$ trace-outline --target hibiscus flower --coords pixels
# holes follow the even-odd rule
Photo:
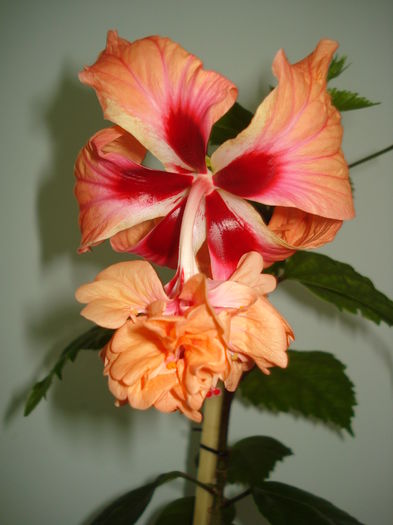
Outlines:
[[[98,132],[81,151],[76,162],[76,196],[80,204],[81,252],[108,239],[116,251],[136,253],[157,263],[178,269],[184,282],[203,267],[215,279],[227,279],[234,271],[242,256],[251,250],[262,254],[266,265],[286,258],[298,249],[318,247],[333,239],[344,220],[354,217],[354,212],[347,165],[341,150],[342,130],[339,113],[332,104],[326,88],[327,70],[338,43],[323,39],[308,57],[293,65],[289,63],[283,51],[277,52],[272,69],[279,83],[259,106],[249,126],[236,137],[224,143],[206,160],[207,145],[212,126],[228,111],[235,101],[238,89],[219,73],[204,70],[200,60],[169,39],[153,36],[129,43],[110,30],[106,47],[95,63],[80,74],[81,81],[95,88],[106,118],[117,125]],[[268,225],[248,200],[275,207]],[[146,167],[141,164],[148,149],[162,163],[166,171]]]
[[[129,403],[133,408],[144,409],[153,406],[164,412],[179,410],[195,421],[201,421],[200,409],[206,397],[217,392],[217,383],[220,379],[228,390],[234,391],[243,373],[256,365],[266,374],[272,366],[286,367],[287,363],[286,349],[294,336],[290,327],[264,296],[275,288],[275,277],[261,274],[263,263],[262,257],[255,252],[242,257],[236,270],[228,281],[211,280],[202,274],[196,274],[184,283],[180,293],[169,298],[155,272],[147,261],[132,261],[115,264],[98,274],[94,282],[81,286],[76,293],[77,300],[88,305],[82,310],[82,315],[104,327],[117,329],[102,353],[105,365],[104,373],[108,378],[109,388],[119,404]]]

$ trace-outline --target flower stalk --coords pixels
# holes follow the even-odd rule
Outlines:
[[[221,384],[222,394],[205,400],[203,426],[202,430],[197,480],[201,483],[214,487],[215,496],[198,485],[196,492],[193,525],[221,525],[221,516],[224,500],[224,490],[226,479],[228,452],[227,454],[227,441],[229,418],[231,404],[234,394],[224,389]]]

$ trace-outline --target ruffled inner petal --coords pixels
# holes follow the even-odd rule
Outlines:
[[[294,336],[291,328],[285,320],[265,298],[260,297],[251,307],[244,312],[240,312],[231,319],[230,345],[231,349],[253,359],[261,370],[265,373],[269,373],[268,369],[272,366],[286,367],[288,360],[286,351],[289,343],[293,340]]]
[[[81,286],[76,292],[76,300],[87,305],[81,312],[83,316],[101,326],[109,328],[118,328],[124,324],[128,318],[133,317],[140,313],[146,313],[150,305],[157,302],[164,303],[168,300],[160,280],[151,265],[145,261],[128,261],[112,265],[98,274],[93,282]]]

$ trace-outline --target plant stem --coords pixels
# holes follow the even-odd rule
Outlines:
[[[195,484],[202,489],[213,495],[215,495],[215,490],[211,487],[201,482],[189,475],[185,473],[179,471],[178,476],[179,477],[180,477]]]
[[[230,408],[233,394],[225,390],[223,385],[220,385],[222,391],[221,395],[210,398],[205,401],[203,426],[201,437],[201,444],[218,452],[216,453],[201,447],[200,450],[197,480],[201,483],[215,487],[215,496],[198,486],[196,490],[196,494],[193,525],[221,525],[221,509],[224,498],[223,494],[226,478],[227,462],[226,453],[228,428]]]
[[[350,164],[349,163],[349,168],[352,168],[363,163],[379,156],[393,149],[393,145],[391,145],[370,155],[361,159]]]
[[[229,506],[232,505],[238,501],[247,497],[252,493],[251,489],[246,489],[246,490],[234,497],[226,501],[225,506]]]
[[[218,449],[221,453],[218,457],[216,472],[216,495],[213,504],[211,525],[221,525],[222,521],[222,511],[225,503],[224,492],[227,478],[228,460],[227,440],[228,434],[229,419],[231,404],[234,396],[234,392],[228,392],[223,388],[223,398],[221,414],[221,419]]]

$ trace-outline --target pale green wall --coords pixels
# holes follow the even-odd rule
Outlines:
[[[56,382],[47,399],[27,420],[20,416],[20,396],[42,368],[43,361],[54,356],[58,347],[85,328],[72,292],[81,283],[91,279],[104,266],[117,259],[106,246],[82,257],[74,253],[78,243],[77,210],[72,194],[74,158],[86,139],[104,124],[94,94],[77,83],[77,73],[84,64],[91,63],[104,45],[107,28],[117,28],[121,35],[131,40],[154,33],[170,36],[203,59],[207,67],[219,70],[239,86],[241,102],[252,110],[272,80],[270,65],[275,52],[283,46],[293,62],[308,54],[322,36],[337,39],[352,65],[340,84],[384,103],[379,107],[344,115],[346,157],[351,162],[392,142],[392,5],[389,0],[363,1],[213,1],[20,1],[14,0],[0,3],[1,124],[1,227],[2,231],[1,400],[2,408],[0,522],[9,525],[83,525],[104,502],[160,472],[185,467],[190,431],[189,422],[182,416],[114,409],[101,374],[101,365],[95,353],[81,355],[76,364],[67,368],[62,385]],[[275,436],[294,450],[296,455],[279,466],[274,477],[320,494],[369,525],[390,525],[393,521],[391,490],[393,480],[391,400],[393,373],[390,330],[349,315],[339,315],[334,308],[323,304],[290,285],[271,298],[296,329],[296,348],[331,350],[345,363],[357,388],[359,404],[354,422],[355,440],[293,417],[273,417],[235,403],[230,432],[232,440],[259,433]],[[352,265],[392,296],[392,153],[353,171],[357,218],[343,228],[334,244],[323,251]],[[139,523],[150,524],[148,518],[162,503],[181,494],[182,484],[175,481],[155,495],[152,508]],[[243,506],[240,524],[257,524]]]

